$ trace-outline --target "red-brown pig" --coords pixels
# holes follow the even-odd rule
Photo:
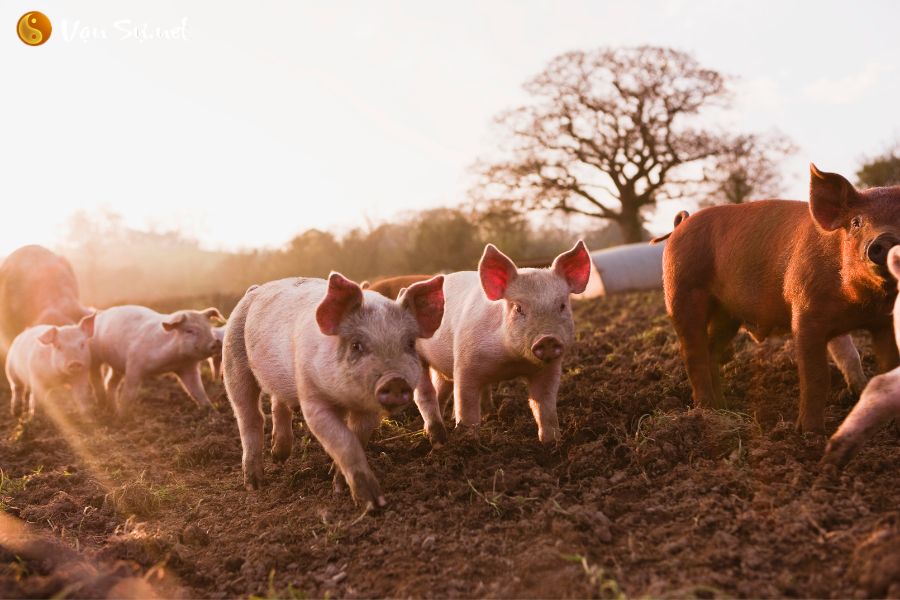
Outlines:
[[[120,417],[127,417],[138,393],[141,381],[147,377],[174,372],[187,394],[202,408],[212,407],[201,381],[200,363],[208,359],[217,349],[219,342],[214,335],[210,323],[211,319],[225,320],[216,308],[209,308],[202,311],[183,310],[168,314],[162,314],[143,306],[125,305],[102,310],[96,318],[95,333],[91,341],[92,362],[91,381],[100,406],[106,406],[111,401]],[[101,368],[103,364],[110,366],[111,372],[105,387],[101,375]]]
[[[78,286],[73,270],[67,260],[40,246],[32,245],[20,248],[8,256],[0,268],[0,360],[5,356],[14,338],[28,327],[39,324],[62,325],[75,323],[92,312],[80,305]]]
[[[899,361],[889,312],[897,291],[886,268],[887,251],[900,241],[900,187],[857,190],[839,174],[821,172],[811,164],[810,203],[773,200],[706,208],[675,226],[663,255],[665,301],[680,343],[696,406],[725,407],[718,364],[741,325],[758,340],[778,332],[790,332],[794,340],[800,379],[800,402],[797,426],[801,431],[824,432],[824,404],[829,388],[828,349],[843,372],[862,379],[857,354],[846,334],[855,329],[870,330],[880,372],[894,368]],[[860,388],[859,380],[850,387]]]
[[[401,291],[413,284],[430,279],[434,275],[403,275],[380,279],[370,282],[363,282],[362,288],[376,292],[390,299],[396,299]]]
[[[345,480],[355,501],[374,507],[385,506],[385,499],[365,457],[364,447],[385,414],[411,402],[414,386],[424,376],[415,340],[430,337],[442,322],[444,303],[442,275],[410,286],[395,301],[368,290],[334,272],[327,279],[295,278],[270,282],[247,292],[230,317],[224,344],[223,366],[226,389],[237,419],[242,443],[244,481],[249,490],[263,485],[263,453],[264,419],[260,404],[260,392],[270,393],[272,406],[272,458],[281,463],[290,456],[292,444],[292,408],[300,407],[307,426],[336,464],[335,487],[339,489]]]
[[[591,258],[582,240],[570,250],[558,255],[549,269],[517,268],[514,262],[492,245],[488,243],[476,271],[447,274],[445,283],[446,313],[442,324],[433,337],[418,342],[419,352],[431,370],[431,377],[423,377],[416,391],[415,400],[425,422],[425,428],[433,445],[441,445],[447,440],[447,434],[439,408],[449,394],[453,394],[456,425],[474,433],[480,423],[482,398],[490,393],[491,384],[518,377],[527,377],[529,388],[529,403],[538,427],[538,437],[544,443],[558,440],[557,394],[560,383],[562,356],[574,340],[574,326],[569,294],[584,292],[591,272]]]
[[[89,341],[94,332],[95,314],[84,317],[77,325],[54,326],[50,325],[38,325],[27,329],[18,335],[10,346],[5,369],[11,392],[11,413],[17,416],[27,406],[27,417],[33,417],[36,405],[44,403],[50,392],[60,387],[70,387],[80,411],[85,413],[92,402],[88,374],[91,359]]]
[[[900,366],[889,372],[874,377],[869,383],[856,405],[831,438],[827,446],[823,462],[841,467],[848,462],[864,442],[874,434],[880,426],[895,418],[900,418]],[[888,267],[894,278],[900,280],[900,246],[894,246],[889,252],[887,261]],[[896,345],[900,348],[900,297],[894,303],[893,319]]]

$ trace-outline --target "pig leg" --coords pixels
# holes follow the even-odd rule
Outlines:
[[[707,329],[709,318],[709,294],[704,290],[693,290],[674,296],[670,312],[676,332],[680,340],[681,352],[692,388],[692,393],[695,406],[719,408],[718,399],[714,391],[710,352],[710,342]]]
[[[795,327],[794,337],[797,349],[797,356],[800,384],[800,404],[797,425],[797,429],[802,432],[824,433],[824,403],[830,388],[830,373],[827,361],[827,340],[818,332],[801,327]]]
[[[110,372],[105,383],[107,403],[107,408],[113,407],[114,410],[118,405],[120,388],[124,377],[123,373],[110,369]]]
[[[480,404],[482,384],[466,374],[466,368],[457,362],[453,380],[454,406],[454,415],[457,428],[463,428],[475,432],[480,424],[481,419]]]
[[[900,417],[900,369],[896,369],[888,373],[874,377],[864,391],[859,401],[829,441],[822,462],[842,467],[850,460],[864,442],[873,435],[878,428],[891,419]]]
[[[728,352],[730,344],[740,327],[740,322],[734,319],[730,315],[720,308],[714,312],[708,324],[708,328],[710,363],[710,374],[713,392],[716,399],[715,406],[728,407],[722,388],[721,365]]]
[[[127,419],[130,415],[133,406],[137,399],[142,378],[142,374],[133,370],[130,371],[126,369],[122,383],[119,386],[116,395],[116,409],[118,414],[121,419]]]
[[[28,395],[27,390],[23,384],[10,379],[11,397],[11,405],[10,407],[11,415],[15,417],[19,415],[24,410]]]
[[[203,387],[200,370],[200,364],[199,362],[177,372],[176,375],[183,388],[199,407],[205,409],[214,409]]]
[[[264,430],[264,417],[261,405],[261,390],[258,382],[245,362],[236,359],[232,361],[225,361],[225,382],[228,396],[237,420],[243,452],[242,465],[245,486],[248,490],[261,488],[264,483],[263,456]]]
[[[435,388],[429,373],[430,369],[426,366],[423,370],[419,383],[414,394],[414,400],[419,411],[423,418],[425,429],[433,448],[438,448],[447,442],[447,431],[442,420],[440,406]]]
[[[380,424],[382,420],[381,415],[377,413],[357,412],[352,412],[348,414],[346,421],[348,427],[356,436],[363,448],[367,446],[372,434]],[[333,489],[336,494],[342,493],[346,488],[345,478],[338,467],[333,480]]]
[[[482,414],[489,414],[493,412],[495,408],[492,396],[491,385],[487,385],[482,388],[480,398],[480,403]]]
[[[291,454],[293,438],[292,422],[293,412],[291,406],[274,395],[271,398],[273,431],[272,436],[272,456],[274,461],[281,463],[287,460]]]
[[[828,350],[831,357],[842,374],[849,390],[854,398],[858,398],[862,393],[867,381],[861,363],[860,356],[849,334],[834,338],[828,342]]]
[[[101,407],[105,407],[108,401],[107,392],[103,380],[101,369],[102,365],[98,363],[90,368],[90,384],[92,389],[98,406]]]
[[[437,400],[440,410],[441,415],[447,414],[448,405],[450,405],[452,417],[452,406],[450,401],[453,396],[453,382],[445,378],[435,371],[432,371],[432,376],[431,380],[436,390],[437,396]]]
[[[363,448],[358,437],[348,426],[330,403],[323,399],[308,396],[301,401],[301,408],[305,421],[312,432],[338,466],[349,486],[354,499],[357,503],[362,502],[368,507],[381,507],[386,505],[386,501],[381,491],[377,480],[369,467]]]
[[[879,373],[886,373],[897,367],[900,362],[900,358],[892,326],[879,329],[871,330],[873,349],[875,353],[877,367]]]
[[[557,360],[555,364],[549,365],[534,376],[528,380],[529,394],[529,404],[538,427],[538,438],[543,443],[552,443],[559,440],[559,428],[557,412],[557,399],[561,376],[561,360]]]

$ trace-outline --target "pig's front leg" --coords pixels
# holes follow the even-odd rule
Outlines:
[[[529,392],[529,404],[538,427],[539,440],[543,443],[552,443],[559,440],[559,428],[557,412],[557,399],[561,376],[561,360],[557,360],[552,364],[548,365],[528,380]]]
[[[447,431],[441,416],[440,404],[430,374],[430,369],[425,365],[414,395],[414,401],[423,419],[426,432],[433,448],[439,448],[447,442]]]
[[[860,357],[850,335],[848,334],[834,338],[828,342],[828,351],[846,381],[848,388],[856,399],[861,395],[866,384],[866,378],[861,363]]]
[[[134,404],[137,400],[143,375],[140,371],[126,367],[126,371],[115,395],[116,401],[116,411],[120,419],[127,420],[129,417]]]
[[[90,384],[98,407],[106,407],[108,400],[107,391],[104,385],[102,374],[102,364],[98,363],[91,366],[89,375],[90,379]]]
[[[830,388],[830,374],[827,361],[827,340],[814,329],[801,325],[795,328],[794,338],[797,349],[797,357],[800,385],[800,402],[798,419],[796,425],[798,430],[802,432],[824,433],[824,403]]]
[[[346,423],[351,432],[356,436],[363,448],[367,446],[372,434],[380,424],[382,420],[382,416],[377,413],[361,412],[350,412],[347,416]],[[343,474],[338,466],[332,483],[335,493],[342,493],[346,488],[346,483]]]
[[[29,395],[28,391],[22,383],[12,382],[11,385],[11,405],[10,407],[11,415],[15,417],[19,416],[25,408]]]
[[[71,385],[71,392],[80,413],[84,416],[89,414],[91,406],[91,399],[93,395],[91,382],[87,374]]]
[[[328,401],[318,397],[306,396],[300,402],[304,419],[311,431],[337,465],[350,487],[354,500],[369,507],[382,507],[386,505],[386,500],[382,494],[377,480],[369,467],[362,445],[358,437],[348,426]]]
[[[896,368],[900,363],[900,358],[892,325],[888,325],[887,327],[871,330],[873,349],[875,353],[877,367],[879,373],[886,373]]]
[[[457,429],[470,434],[476,434],[481,421],[481,395],[483,384],[472,375],[472,370],[468,369],[457,361],[453,379],[454,409],[454,415]]]
[[[900,417],[900,369],[896,369],[888,373],[874,377],[863,393],[859,401],[831,438],[826,448],[825,454],[822,460],[823,464],[833,464],[841,468],[850,460],[864,442],[874,434],[878,427],[894,418]]]
[[[199,362],[175,373],[184,389],[200,408],[209,409],[214,409],[203,386],[200,371]]]

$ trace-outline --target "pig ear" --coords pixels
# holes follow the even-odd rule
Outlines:
[[[164,322],[163,320],[162,326],[166,331],[170,331],[176,328],[185,321],[186,317],[185,313],[177,313]]]
[[[887,264],[890,271],[894,278],[900,281],[900,246],[893,246],[888,253]]]
[[[509,285],[517,276],[517,268],[513,261],[496,248],[493,244],[487,244],[478,266],[478,271],[483,289],[488,299],[493,301],[503,298]]]
[[[360,288],[364,290],[369,289],[369,288],[371,284],[368,280],[364,280],[364,281],[360,283]]]
[[[42,344],[47,345],[53,344],[56,340],[58,335],[58,327],[52,327],[48,329],[38,337],[38,341]]]
[[[591,258],[583,240],[579,240],[572,249],[556,257],[551,266],[552,271],[564,279],[568,284],[570,293],[578,294],[583,293],[589,281],[591,270]]]
[[[219,310],[214,307],[210,307],[200,312],[208,319],[215,319],[220,322],[225,322],[226,320]]]
[[[336,335],[338,327],[347,314],[362,304],[363,294],[359,285],[336,272],[332,272],[328,279],[328,289],[325,297],[319,305],[316,311],[316,320],[322,333],[326,335]]]
[[[81,319],[79,323],[79,327],[86,337],[91,338],[94,334],[96,313],[91,313]]]
[[[443,285],[444,279],[443,275],[438,275],[430,279],[415,283],[401,291],[397,298],[397,302],[412,313],[419,325],[419,338],[430,338],[440,326],[443,318],[445,301],[443,291]]]
[[[819,171],[814,164],[810,164],[810,197],[809,201],[812,217],[819,226],[826,231],[832,231],[840,228],[849,220],[851,208],[859,199],[858,193],[851,183],[839,174],[823,172]]]

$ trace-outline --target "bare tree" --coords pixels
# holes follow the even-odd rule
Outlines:
[[[472,193],[478,199],[502,199],[515,202],[522,208],[542,208],[586,215],[617,222],[627,242],[642,240],[644,211],[660,200],[681,197],[702,178],[703,168],[689,168],[726,151],[733,140],[699,124],[697,117],[704,108],[727,105],[728,96],[723,75],[703,67],[690,54],[666,48],[644,46],[640,47],[569,52],[552,60],[544,71],[523,86],[533,101],[499,116],[497,120],[508,142],[498,157],[478,162],[479,180]]]
[[[779,166],[782,160],[796,151],[796,146],[785,136],[776,132],[765,135],[749,134],[735,137],[724,151],[712,159],[705,169],[705,180],[710,186],[711,190],[709,196],[701,201],[701,205],[728,203],[739,204],[753,199],[777,197],[784,189],[784,179]]]

